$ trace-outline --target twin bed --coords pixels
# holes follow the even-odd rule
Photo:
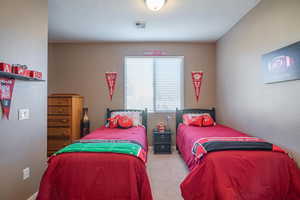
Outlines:
[[[146,164],[148,148],[147,137],[147,110],[111,110],[107,109],[107,118],[110,118],[113,112],[140,112],[142,117],[142,122],[143,126],[133,127],[128,129],[108,128],[104,126],[85,136],[81,141],[100,142],[105,141],[104,145],[108,144],[107,148],[107,152],[76,152],[59,154],[51,157],[48,162],[48,167],[42,179],[37,199],[40,200],[114,200],[152,200],[151,190],[148,177],[146,171]],[[123,153],[111,153],[120,151],[123,146],[112,149],[109,148],[115,146],[119,141],[121,145],[127,142],[140,146],[145,154],[143,157],[130,155],[131,151],[127,154]]]
[[[180,185],[183,198],[187,200],[260,200],[264,199],[271,200],[293,200],[300,199],[300,173],[294,161],[289,158],[279,147],[260,140],[255,141],[249,146],[242,142],[250,136],[220,124],[209,127],[203,127],[189,126],[182,123],[182,116],[187,113],[208,113],[215,120],[215,109],[201,109],[176,110],[176,125],[177,131],[176,146],[189,169],[190,173]],[[148,148],[147,137],[147,111],[139,110],[107,110],[107,118],[111,117],[113,112],[141,112],[143,126],[139,126],[125,129],[101,127],[83,138],[75,146],[55,155],[50,158],[48,167],[42,179],[37,200],[66,200],[85,199],[92,200],[97,199],[110,200],[152,200],[151,190],[146,170],[146,164]],[[90,146],[86,146],[88,141],[90,145],[103,142],[101,152],[94,152],[94,146],[89,153]],[[131,152],[123,153],[125,144],[131,148],[138,147],[137,153]],[[199,143],[199,141],[207,141],[212,138],[217,140],[210,143]],[[226,140],[226,138],[241,138],[244,140],[236,141]],[[86,151],[72,151],[79,146]],[[205,147],[204,151],[199,147]]]
[[[182,123],[182,116],[186,113],[192,113],[197,114],[209,113],[215,119],[215,109],[187,109],[185,110],[177,110],[176,115],[176,125],[177,129],[176,142],[177,148],[190,171],[189,175],[185,179],[180,185],[183,196],[185,200],[284,200],[296,200],[300,199],[300,172],[294,161],[278,147],[259,139],[251,142],[252,137],[246,134],[219,124],[209,127],[204,127],[188,126]],[[211,152],[207,152],[198,159],[193,151],[198,141],[212,141],[214,142],[202,143]],[[237,137],[238,141],[234,141]],[[245,142],[245,139],[250,141]]]

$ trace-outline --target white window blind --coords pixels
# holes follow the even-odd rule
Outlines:
[[[164,112],[175,111],[176,108],[181,108],[183,103],[183,75],[182,71],[183,59],[182,57],[129,57],[125,59],[125,107],[128,109],[143,109],[147,108],[149,111],[156,112]]]

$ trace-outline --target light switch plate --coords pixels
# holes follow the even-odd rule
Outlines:
[[[30,113],[29,109],[19,109],[18,114],[18,119],[21,120],[25,120],[30,119]]]
[[[28,167],[24,169],[23,170],[23,180],[25,180],[30,177],[30,168]]]

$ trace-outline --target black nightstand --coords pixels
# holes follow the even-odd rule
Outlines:
[[[170,154],[172,153],[171,148],[171,143],[172,141],[171,136],[172,134],[170,130],[165,130],[164,132],[160,132],[156,129],[153,129],[153,139],[154,153],[157,154]]]

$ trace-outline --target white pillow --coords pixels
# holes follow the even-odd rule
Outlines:
[[[117,115],[123,116],[127,115],[126,116],[130,117],[133,121],[133,126],[137,126],[142,125],[142,119],[141,112],[135,111],[131,111],[125,112],[127,111],[123,111],[119,112],[113,112],[111,113],[111,117],[113,117]]]

